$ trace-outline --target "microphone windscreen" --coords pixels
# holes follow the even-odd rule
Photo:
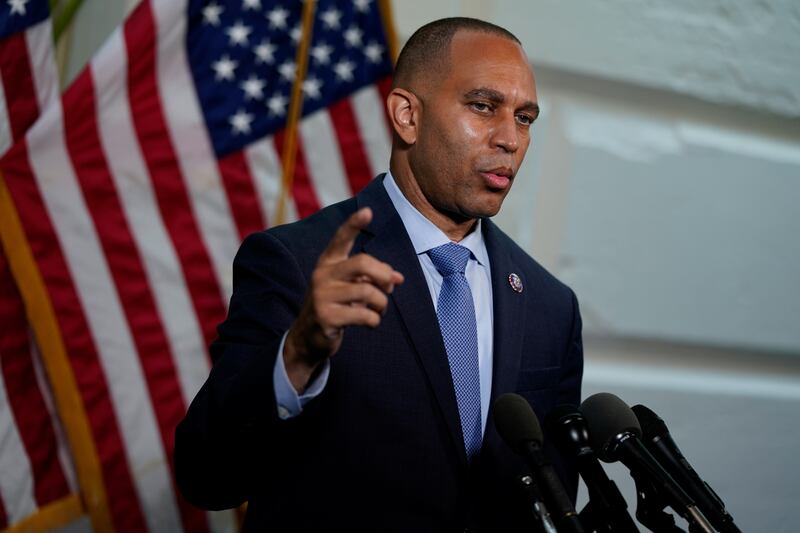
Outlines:
[[[657,414],[644,405],[638,404],[631,408],[635,414],[641,427],[642,435],[645,440],[650,440],[656,437],[664,437],[669,433],[665,423]]]
[[[618,397],[610,393],[598,393],[589,397],[581,404],[580,409],[584,416],[589,429],[591,445],[597,455],[605,461],[610,462],[614,460],[607,452],[609,447],[618,435],[629,432],[639,437],[641,436],[641,428],[635,414],[627,404]]]
[[[543,438],[539,422],[529,403],[522,397],[513,393],[506,393],[497,398],[493,406],[494,411],[493,415],[495,424],[500,435],[509,446],[520,454],[526,443],[532,441],[541,445]]]

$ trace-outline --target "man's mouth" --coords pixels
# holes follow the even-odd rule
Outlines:
[[[482,171],[481,174],[484,178],[486,184],[489,188],[497,190],[504,190],[508,188],[513,177],[513,173],[510,168],[501,167],[486,171]]]

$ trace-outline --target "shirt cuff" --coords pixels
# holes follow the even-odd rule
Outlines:
[[[330,370],[330,360],[325,360],[322,367],[313,379],[302,395],[298,394],[289,379],[285,367],[283,355],[284,346],[288,332],[283,335],[278,351],[273,373],[273,383],[278,414],[279,418],[285,420],[299,415],[302,411],[304,406],[320,394],[326,386]]]

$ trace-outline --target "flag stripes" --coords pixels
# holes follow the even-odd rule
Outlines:
[[[336,136],[336,132],[331,122],[331,117],[326,109],[313,113],[300,122],[298,131],[300,141],[299,146],[314,148],[302,150],[310,183],[316,194],[320,206],[328,205],[349,198],[352,193],[345,171]]]
[[[200,227],[200,219],[196,216],[171,137],[162,135],[168,129],[157,78],[155,28],[149,2],[142,2],[125,24],[124,31],[127,50],[136,50],[136,55],[128,55],[128,92],[134,126],[150,179],[153,184],[161,214],[176,250],[202,327],[206,344],[210,343],[215,334],[215,325],[223,319],[225,314],[224,296],[217,281],[221,276],[222,266],[218,264],[215,272]]]
[[[174,428],[183,416],[186,406],[178,380],[173,359],[143,266],[111,179],[107,163],[102,151],[94,113],[95,106],[94,89],[91,79],[91,70],[86,70],[75,83],[76,90],[84,99],[65,109],[66,142],[82,193],[90,190],[92,194],[85,194],[85,200],[100,240],[138,354],[165,452],[173,448]],[[178,500],[186,529],[201,532],[206,524],[201,512]],[[171,454],[167,452],[167,460],[172,467]]]
[[[374,176],[387,170],[390,156],[391,132],[385,105],[385,97],[376,86],[371,86],[356,91],[351,99],[351,104],[356,120],[358,132],[371,169],[371,175]],[[378,82],[378,86],[385,85],[392,80],[387,78]]]
[[[267,221],[258,202],[259,196],[256,192],[254,181],[247,163],[244,151],[240,150],[232,153],[220,159],[218,164],[230,205],[232,214],[235,220],[239,236],[242,240],[248,235],[267,227]]]
[[[59,447],[52,412],[47,403],[34,362],[33,347],[21,298],[11,278],[5,259],[0,256],[0,320],[4,326],[0,340],[0,387],[5,383],[4,404],[14,418],[14,423],[9,426],[17,436],[29,462],[19,460],[20,454],[8,453],[8,459],[13,460],[26,474],[21,485],[34,496],[35,507],[41,507],[70,493],[70,487],[58,453],[54,453]],[[6,468],[0,468],[0,471],[7,472]],[[2,465],[11,469],[13,465]],[[20,486],[12,487],[19,491]],[[34,509],[25,509],[30,512]]]
[[[5,528],[10,522],[14,523],[36,511],[36,504],[33,492],[33,479],[30,460],[26,452],[25,445],[17,427],[6,385],[5,379],[0,379],[0,424],[2,439],[2,454],[0,454],[0,468],[4,474],[0,478],[0,527]],[[7,354],[1,354],[5,360]]]
[[[365,187],[375,175],[367,159],[364,148],[364,143],[359,132],[353,108],[348,99],[343,99],[331,105],[329,109],[330,121],[335,131],[335,136],[338,146],[338,153],[342,154],[345,175],[348,179],[349,189],[349,196]]]
[[[152,183],[147,178],[147,169],[137,141],[127,97],[127,82],[125,76],[116,76],[113,69],[100,67],[105,64],[111,64],[111,57],[117,57],[118,68],[125,73],[125,64],[119,64],[125,57],[121,31],[115,31],[92,65],[92,77],[97,90],[99,108],[104,111],[97,114],[101,141],[115,189],[121,200],[124,212],[143,260],[147,279],[152,286],[160,316],[165,327],[178,370],[184,401],[189,402],[207,376],[209,365],[205,358],[197,355],[205,352],[206,347],[199,320],[181,268],[176,251],[161,217]]]
[[[274,221],[276,217],[276,210],[281,188],[281,163],[278,150],[273,136],[269,136],[251,144],[243,150],[246,162],[255,185],[261,210],[265,215],[267,221]],[[291,222],[298,219],[297,212],[293,198],[289,195],[285,208],[285,222]]]
[[[322,206],[311,182],[304,152],[302,138],[298,136],[296,148],[294,178],[292,184],[291,192],[299,218],[304,218],[318,211]],[[274,135],[275,148],[278,154],[282,154],[286,141],[286,131],[282,130]]]
[[[187,20],[187,0],[159,1],[150,0],[141,4],[142,18],[157,26],[157,33],[147,27],[145,33],[157,37],[156,59],[158,92],[151,94],[162,101],[168,142],[173,146],[184,185],[189,194],[192,214],[200,231],[201,245],[209,256],[222,299],[226,306],[232,292],[231,259],[238,249],[240,241],[217,167],[217,158],[213,150],[189,68],[186,48]],[[143,44],[140,37],[128,40],[129,49],[136,50],[135,57],[139,55],[138,45]],[[131,27],[140,14],[135,14],[127,19],[126,28]],[[212,317],[200,315],[206,321]],[[187,276],[191,283],[193,278]]]
[[[76,490],[72,465],[68,457],[66,442],[53,407],[47,380],[41,368],[35,341],[29,329],[24,304],[12,276],[4,251],[0,248],[0,473],[0,529],[22,522],[40,509],[64,500]],[[10,34],[5,34],[0,42],[0,153],[5,152],[13,142],[20,139],[39,115],[40,109],[48,105],[58,94],[52,55],[50,20],[44,20]],[[19,21],[5,19],[4,33]]]
[[[0,70],[3,74],[3,93],[8,125],[11,133],[10,139],[18,139],[22,137],[29,126],[39,114],[39,108],[28,52],[27,42],[24,33],[17,33],[6,38],[0,48]],[[0,148],[8,149],[8,145]]]
[[[118,531],[226,531],[235,529],[234,513],[203,513],[186,505],[175,489],[171,473],[174,428],[209,372],[207,346],[224,316],[231,289],[231,261],[242,237],[275,222],[286,132],[280,129],[221,156],[215,152],[187,56],[187,0],[143,0],[61,98],[44,106],[41,118],[0,162],[3,175],[55,313],[96,448],[114,528]],[[314,213],[324,205],[347,198],[388,167],[390,135],[382,100],[389,78],[385,77],[303,117],[299,123],[295,175],[286,212],[289,221]]]

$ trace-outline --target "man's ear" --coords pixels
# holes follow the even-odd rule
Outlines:
[[[420,102],[416,95],[402,88],[394,88],[389,95],[386,102],[388,113],[392,127],[396,134],[408,145],[413,145],[416,141],[420,107]]]

